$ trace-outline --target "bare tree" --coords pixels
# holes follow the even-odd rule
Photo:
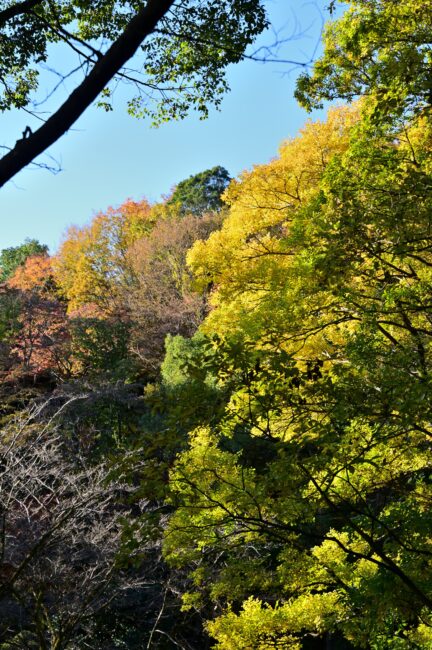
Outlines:
[[[119,498],[126,488],[117,481],[108,480],[108,470],[104,465],[88,466],[83,459],[73,457],[70,450],[52,424],[40,424],[33,411],[11,423],[0,433],[0,641],[8,641],[10,647],[58,650],[75,646],[69,645],[79,639],[83,642],[90,633],[93,618],[125,592],[145,588],[145,580],[136,573],[121,568],[117,561],[121,544],[122,528],[129,515]]]
[[[132,331],[132,349],[137,354],[146,370],[153,372],[158,370],[165,354],[164,342],[167,334],[193,336],[208,310],[207,292],[195,292],[193,288],[192,275],[186,263],[186,254],[196,240],[207,239],[211,232],[220,226],[222,219],[222,214],[210,212],[202,216],[189,215],[182,217],[163,219],[156,225],[150,235],[139,240],[129,250],[128,257],[133,273],[135,281],[128,293],[128,305],[133,324]]]

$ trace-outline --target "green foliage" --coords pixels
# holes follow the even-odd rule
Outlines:
[[[215,167],[192,176],[180,182],[176,187],[167,204],[177,205],[181,214],[193,214],[200,215],[209,211],[217,211],[221,209],[223,204],[221,197],[228,185],[231,179],[226,169],[220,166]]]
[[[211,104],[218,106],[228,86],[225,77],[226,66],[241,61],[245,50],[268,25],[263,5],[260,0],[199,0],[185,0],[174,4],[158,27],[143,44],[138,57],[142,57],[142,62],[137,64],[138,94],[128,100],[129,112],[137,116],[150,115],[155,123],[183,117],[191,107],[205,117]],[[23,11],[14,19],[5,20],[0,26],[0,35],[2,43],[2,58],[0,68],[0,111],[29,106],[38,88],[41,64],[49,61],[53,44],[64,42],[75,52],[75,39],[89,43],[89,51],[94,48],[103,50],[120,36],[128,24],[145,3],[141,1],[115,2],[111,0],[101,0],[97,2],[66,0],[55,0],[55,2],[39,2]],[[106,88],[99,104],[110,111],[110,89]],[[8,7],[11,3],[1,2],[0,11]]]
[[[175,456],[187,443],[187,432],[195,427],[218,421],[222,414],[228,393],[217,381],[215,373],[214,347],[212,341],[198,332],[190,339],[178,335],[174,336],[168,335],[165,342],[166,354],[161,367],[161,384],[146,388],[146,400],[155,415],[159,418],[158,429],[160,434],[158,445],[170,445],[174,451],[170,457],[170,465],[173,461]]]
[[[307,110],[322,105],[322,101],[338,98],[350,100],[362,94],[371,95],[371,110],[376,118],[383,119],[390,115],[402,115],[407,111],[420,112],[431,108],[432,88],[430,76],[432,57],[430,38],[432,27],[432,12],[429,2],[422,0],[405,0],[399,3],[382,0],[341,0],[349,6],[342,17],[328,24],[324,36],[324,55],[315,63],[312,75],[306,73],[300,76],[297,86],[296,97]]]
[[[212,377],[226,400],[217,420],[199,423],[189,434],[189,446],[178,458],[171,472],[171,502],[176,509],[166,534],[165,553],[174,566],[188,566],[194,585],[185,595],[184,606],[198,608],[212,602],[218,615],[207,627],[221,649],[248,648],[306,647],[309,635],[337,634],[356,647],[391,648],[429,647],[427,630],[432,603],[430,446],[432,337],[430,322],[432,243],[430,232],[432,159],[430,118],[421,114],[396,131],[397,121],[373,122],[365,118],[343,129],[333,113],[327,126],[310,127],[283,151],[284,157],[252,172],[231,189],[231,211],[220,232],[194,247],[189,258],[202,279],[217,284],[212,297],[214,308],[202,327],[212,345]],[[265,192],[272,199],[256,209],[247,198]],[[312,174],[316,144],[325,156],[318,173]],[[292,201],[291,183],[297,180],[298,202]],[[329,149],[333,136],[341,138],[340,148]],[[285,187],[281,182],[284,170],[290,172]],[[318,138],[328,128],[326,144]],[[286,199],[284,215],[276,214]]]
[[[26,239],[22,245],[3,249],[0,253],[0,282],[4,282],[10,278],[18,267],[23,265],[29,257],[37,255],[46,255],[48,251],[48,247],[46,245],[42,245],[35,239]]]
[[[75,364],[75,372],[91,379],[101,375],[106,380],[114,380],[132,378],[136,369],[129,356],[128,347],[130,325],[119,320],[96,318],[83,318],[71,318],[70,327],[72,352]]]
[[[174,389],[188,382],[199,373],[199,377],[204,383],[207,379],[207,370],[206,366],[202,364],[205,353],[206,339],[202,334],[198,333],[189,340],[179,335],[176,336],[168,335],[165,341],[166,354],[161,367],[161,373],[163,385],[170,389]],[[209,384],[213,383],[212,378],[209,378]],[[197,368],[195,373],[191,368]]]
[[[20,329],[19,317],[22,309],[22,298],[15,292],[10,292],[6,291],[0,294],[0,342],[4,343],[9,341],[10,342]]]
[[[153,38],[145,43],[142,48],[146,56],[145,72],[148,76],[150,87],[162,89],[156,111],[151,108],[142,96],[138,96],[130,102],[130,112],[135,115],[150,115],[156,124],[165,121],[184,117],[191,106],[203,117],[207,116],[209,103],[218,107],[228,86],[225,76],[225,70],[228,65],[242,60],[246,48],[268,25],[263,4],[258,0],[205,0],[198,2],[187,0],[176,6],[164,24],[164,29],[157,31]]]

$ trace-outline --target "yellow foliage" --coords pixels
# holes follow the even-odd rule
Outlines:
[[[288,231],[290,220],[298,209],[317,192],[321,176],[332,157],[345,151],[349,142],[350,127],[358,121],[358,108],[341,107],[330,111],[326,122],[308,122],[297,137],[284,143],[280,149],[279,156],[267,164],[254,167],[252,171],[244,172],[238,181],[233,181],[225,193],[224,200],[232,208],[220,231],[213,234],[207,242],[197,242],[189,254],[189,261],[198,278],[207,283],[211,277],[225,297],[236,290],[243,291],[254,277],[255,266],[262,263],[263,258],[268,261],[272,254],[279,256],[274,272],[278,271],[285,253],[289,259],[289,251],[281,250],[280,236]],[[256,289],[258,284],[253,283],[251,288]]]
[[[326,121],[308,122],[297,137],[284,143],[280,149],[279,156],[266,165],[257,166],[251,171],[243,173],[238,181],[231,183],[223,198],[230,206],[229,214],[220,230],[212,234],[206,242],[197,242],[189,252],[188,261],[194,272],[198,286],[207,286],[210,281],[217,286],[211,298],[214,308],[203,329],[221,334],[235,331],[238,327],[249,328],[248,334],[253,336],[253,330],[268,331],[286,321],[287,300],[291,309],[295,308],[291,297],[297,292],[302,292],[309,274],[311,284],[318,282],[312,274],[310,260],[301,255],[293,256],[296,245],[295,218],[300,209],[318,195],[320,179],[332,157],[342,154],[348,147],[351,129],[358,121],[359,110],[357,106],[335,108],[330,111]],[[320,296],[307,307],[303,299],[302,310],[312,311],[324,298]]]
[[[93,305],[95,313],[107,313],[116,303],[119,292],[128,279],[127,250],[137,240],[150,230],[153,221],[151,207],[146,200],[135,202],[128,200],[117,209],[109,208],[106,213],[98,213],[88,226],[80,228],[73,226],[68,230],[58,253],[53,262],[55,278],[60,289],[69,302],[69,312],[74,311],[85,305]]]
[[[409,634],[409,640],[417,647],[428,649],[432,648],[432,628],[430,624],[421,623],[414,631]],[[429,614],[425,613],[425,617]]]
[[[334,620],[343,616],[344,608],[340,602],[337,594],[333,592],[303,596],[290,602],[272,607],[252,597],[243,603],[241,612],[237,615],[229,611],[214,621],[206,624],[209,632],[217,641],[216,649],[221,650],[269,650],[273,648],[283,648],[293,650],[303,647],[292,633],[304,631],[322,632],[328,624],[329,620]]]

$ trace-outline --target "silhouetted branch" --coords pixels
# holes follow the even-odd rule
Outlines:
[[[134,55],[145,38],[152,33],[158,23],[174,3],[174,0],[150,0],[148,4],[135,15],[128,24],[123,32],[103,56],[99,59],[85,79],[71,94],[59,109],[36,131],[18,140],[15,146],[0,161],[0,187],[2,186],[68,131],[75,122],[98,96],[125,63]]]

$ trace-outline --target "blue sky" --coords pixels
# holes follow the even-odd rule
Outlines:
[[[232,90],[225,98],[220,112],[212,111],[205,122],[193,115],[182,121],[166,124],[157,129],[151,128],[147,122],[134,119],[126,114],[123,90],[114,97],[114,112],[108,113],[94,107],[86,112],[71,131],[54,145],[48,152],[61,162],[62,170],[57,176],[40,169],[26,169],[0,191],[0,248],[18,245],[28,236],[49,245],[51,252],[55,251],[67,227],[72,224],[83,224],[89,221],[94,213],[123,202],[126,198],[158,200],[178,182],[190,175],[217,165],[223,165],[234,176],[255,164],[264,163],[276,155],[280,142],[295,134],[309,116],[297,106],[293,96],[296,77],[300,70],[286,64],[244,62],[229,69],[228,79]],[[300,0],[267,0],[268,11],[274,26],[283,29],[283,36],[295,35],[280,53],[281,57],[305,61],[310,58],[318,41],[327,0],[304,2]],[[30,120],[24,113],[2,116],[2,144],[17,139]],[[261,36],[260,43],[265,44],[272,40],[272,33]]]

